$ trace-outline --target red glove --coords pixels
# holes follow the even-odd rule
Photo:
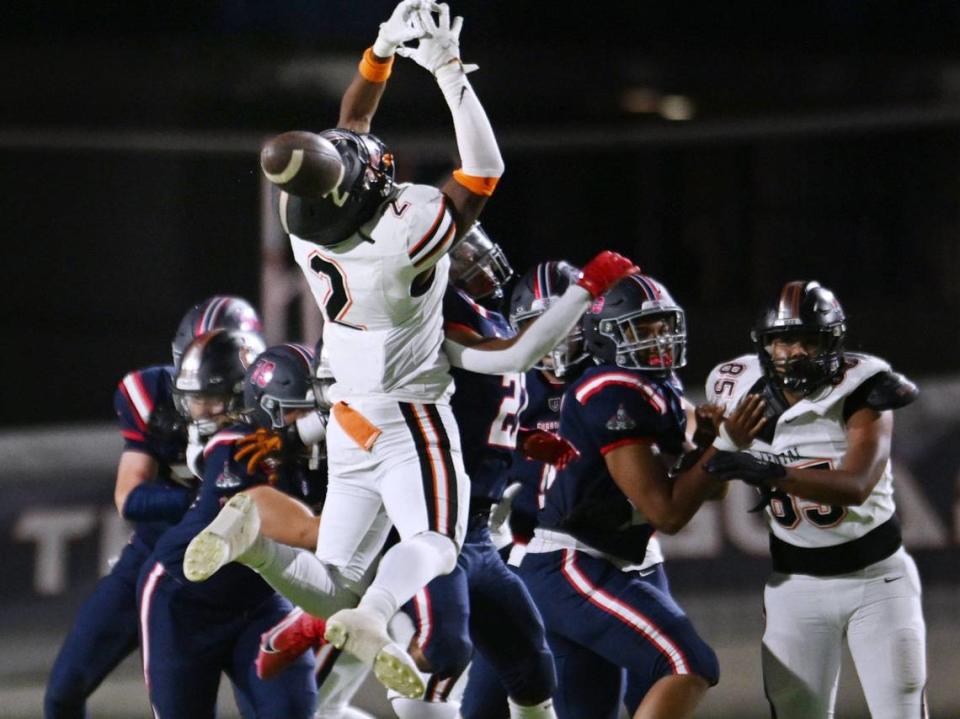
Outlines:
[[[521,450],[527,458],[553,465],[559,470],[565,467],[580,456],[579,451],[565,439],[554,433],[538,429],[536,430],[522,430],[519,436]]]
[[[600,253],[587,263],[577,284],[585,289],[595,298],[602,295],[621,279],[640,270],[631,260],[615,252],[607,250]]]

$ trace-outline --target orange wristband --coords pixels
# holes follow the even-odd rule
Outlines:
[[[391,73],[394,60],[394,57],[390,57],[386,62],[377,62],[371,47],[364,51],[363,57],[358,67],[358,71],[363,78],[372,83],[383,83],[388,79]]]
[[[453,179],[474,194],[488,197],[492,195],[499,180],[497,177],[481,177],[470,175],[465,173],[460,169],[453,171]]]

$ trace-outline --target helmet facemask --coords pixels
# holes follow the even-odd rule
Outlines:
[[[450,282],[475,300],[491,298],[500,299],[503,295],[503,287],[513,275],[513,271],[501,247],[487,236],[478,225],[474,225],[454,246],[450,251]]]
[[[292,423],[287,417],[288,413],[295,410],[313,410],[317,408],[313,389],[309,389],[304,399],[279,398],[265,393],[260,397],[259,407],[270,419],[270,429],[281,429]]]
[[[761,364],[766,374],[782,389],[801,396],[806,396],[833,382],[841,375],[843,364],[843,353],[842,348],[845,331],[844,325],[840,324],[832,327],[816,330],[789,327],[754,335],[754,340],[758,345]],[[777,340],[789,345],[800,344],[804,351],[796,355],[778,357],[773,343]]]
[[[584,361],[588,356],[584,348],[582,327],[578,324],[550,352],[534,365],[533,369],[552,373],[557,378],[565,377],[574,367]],[[511,324],[515,331],[519,331],[542,314],[559,297],[542,297],[534,300],[529,311],[519,312],[511,317]]]
[[[610,339],[616,347],[615,365],[626,368],[667,372],[685,366],[687,337],[684,311],[677,308],[666,310],[638,310],[615,318],[600,320],[598,328],[599,334]]]

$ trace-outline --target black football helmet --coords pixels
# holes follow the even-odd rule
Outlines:
[[[525,323],[539,316],[566,291],[568,287],[579,279],[580,271],[577,267],[564,261],[549,261],[540,263],[523,275],[513,288],[510,304],[509,320],[514,330],[519,331]],[[587,355],[584,351],[582,330],[579,324],[534,368],[551,372],[558,377],[563,377],[576,365],[586,359]]]
[[[391,192],[394,182],[394,160],[386,145],[372,133],[361,134],[337,128],[318,133],[320,137],[327,139],[336,147],[345,166],[341,182],[323,198],[305,198],[281,192],[279,206],[281,224],[287,233],[321,245],[335,245],[347,239],[362,225],[371,219],[382,202]]]
[[[243,404],[243,380],[247,369],[265,348],[263,340],[258,333],[224,329],[217,329],[201,335],[187,345],[181,359],[174,382],[174,400],[179,412],[187,419],[194,422],[202,435],[209,435],[227,420],[240,420]],[[200,416],[190,410],[198,407],[206,411]]]
[[[791,281],[784,285],[777,301],[764,308],[751,334],[762,367],[766,375],[783,389],[805,396],[830,383],[837,382],[842,377],[844,365],[843,344],[846,335],[845,314],[833,292],[814,281]],[[802,341],[816,344],[817,348],[812,354],[807,354],[776,362],[771,355],[771,342],[778,337],[787,341]]]
[[[312,367],[314,360],[314,352],[302,344],[286,343],[270,347],[259,355],[247,371],[243,383],[244,414],[248,421],[255,426],[275,429],[284,428],[287,424],[284,416],[287,411],[297,409],[317,409],[312,378]]]
[[[684,310],[676,303],[664,285],[648,275],[636,273],[621,280],[606,293],[595,300],[582,319],[585,349],[597,363],[614,364],[621,367],[662,372],[667,372],[686,365],[687,334]],[[651,335],[648,325],[652,321],[662,321],[661,331]]]
[[[204,333],[220,328],[262,334],[262,324],[258,313],[250,303],[241,297],[221,295],[214,295],[193,306],[181,319],[172,343],[173,362],[176,367],[188,344]]]
[[[503,298],[503,286],[510,280],[514,273],[501,247],[493,241],[481,227],[479,223],[475,223],[453,247],[449,253],[451,260],[449,276],[451,283],[475,300]]]

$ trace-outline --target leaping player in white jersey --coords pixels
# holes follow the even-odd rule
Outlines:
[[[587,265],[577,287],[538,322],[541,332],[529,332],[499,353],[496,339],[480,349],[469,346],[481,339],[466,337],[445,344],[441,306],[450,263],[445,253],[474,222],[504,169],[493,132],[459,58],[460,18],[451,23],[448,6],[423,0],[403,0],[382,28],[375,44],[366,53],[342,101],[339,127],[320,134],[336,146],[345,167],[339,184],[321,199],[280,194],[279,211],[297,260],[325,317],[323,340],[336,381],[329,394],[334,404],[327,429],[317,414],[298,424],[300,439],[310,445],[326,434],[330,480],[314,555],[260,537],[256,505],[247,495],[231,501],[187,551],[185,573],[199,582],[228,561],[238,560],[260,572],[273,587],[312,614],[328,617],[326,639],[369,664],[383,683],[406,696],[419,697],[425,687],[412,659],[387,636],[386,625],[397,609],[433,578],[453,570],[466,527],[469,487],[461,456],[458,431],[448,401],[453,389],[447,357],[469,370],[496,374],[517,369],[517,356],[529,357],[529,367],[571,329],[592,299],[633,268],[631,261],[606,252]],[[393,159],[381,141],[368,133],[396,53],[411,58],[434,74],[451,109],[462,166],[442,188],[393,182]],[[381,550],[392,522],[402,540],[384,554],[371,584],[372,565]],[[417,39],[416,48],[401,45]]]
[[[780,719],[822,719],[833,716],[841,661],[842,641],[846,638],[873,719],[900,719],[925,716],[925,629],[921,606],[921,588],[915,563],[902,546],[893,497],[890,451],[893,422],[892,411],[913,401],[918,388],[878,357],[843,351],[845,316],[833,293],[814,281],[786,283],[777,302],[766,308],[752,334],[758,352],[717,365],[706,384],[708,400],[731,409],[743,401],[754,405],[741,426],[726,420],[714,445],[721,450],[706,467],[724,479],[741,479],[760,488],[765,498],[773,568],[764,593],[766,624],[762,648],[764,687],[774,715]],[[750,442],[743,430],[758,428],[760,433]]]

